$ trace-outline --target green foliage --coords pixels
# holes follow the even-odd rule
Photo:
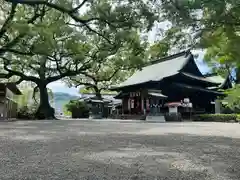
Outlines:
[[[237,114],[237,121],[240,122],[240,114]]]
[[[161,41],[157,42],[151,46],[150,45],[149,54],[150,55],[149,59],[154,60],[164,57],[168,55],[168,52],[170,48],[170,45],[166,42]]]
[[[239,26],[240,20],[240,10],[239,1],[226,1],[214,0],[208,1],[204,0],[200,0],[190,1],[185,0],[181,1],[161,1],[161,10],[164,18],[171,22],[172,26],[171,29],[179,29],[186,34],[190,34],[192,38],[192,41],[186,40],[188,39],[187,35],[183,35],[180,39],[184,39],[190,44],[192,48],[197,48],[206,49],[206,53],[205,60],[213,67],[213,71],[218,72],[220,69],[220,74],[228,74],[235,68],[240,66],[239,56],[240,54],[239,48],[240,42]],[[183,44],[180,40],[178,44]],[[178,34],[175,31],[174,34]]]
[[[21,89],[22,95],[16,97],[16,102],[17,100],[18,106],[19,108],[24,107],[29,105],[29,100],[32,99],[32,92],[34,92],[30,89]]]
[[[63,114],[66,116],[71,116],[73,114],[71,112],[67,110],[66,103],[63,108]]]
[[[23,106],[19,108],[17,112],[17,118],[20,119],[27,120],[31,120],[35,119],[35,113],[37,109],[36,106]]]
[[[232,111],[236,112],[240,112],[240,85],[236,85],[235,87],[231,89],[226,91],[227,96],[226,97],[223,101],[227,102],[227,107],[229,107]]]
[[[0,0],[0,12],[1,16],[0,27],[0,63],[3,71],[0,75],[4,78],[18,77],[18,83],[25,81],[34,82],[40,91],[40,105],[39,109],[49,117],[51,113],[47,111],[51,109],[48,101],[46,89],[47,84],[64,78],[71,77],[81,74],[85,76],[86,73],[93,72],[97,74],[97,79],[101,79],[104,84],[105,89],[108,85],[104,83],[108,82],[109,74],[114,74],[114,77],[122,77],[127,73],[120,70],[115,73],[122,65],[133,66],[141,61],[142,40],[139,36],[140,33],[145,33],[150,30],[154,23],[158,19],[155,15],[156,9],[153,5],[154,0],[147,1],[141,0],[126,0],[122,1],[102,0],[88,1],[70,0],[48,1],[37,1],[33,0],[29,1],[17,1],[10,0],[6,1]],[[113,78],[113,82],[118,83],[119,78]],[[117,57],[112,55],[119,52]],[[97,70],[99,64],[102,66]],[[97,58],[93,58],[96,54]]]
[[[87,118],[89,115],[89,110],[88,106],[84,101],[74,100],[70,100],[68,104],[65,105],[65,110],[71,112],[72,116],[72,118]]]
[[[205,114],[201,115],[195,115],[193,118],[194,121],[211,122],[224,122],[237,121],[237,114]]]
[[[68,104],[67,102],[66,106],[65,104],[66,110],[71,112],[75,109],[78,108],[76,109],[80,108],[81,109],[86,107],[84,102],[76,100],[70,100]]]
[[[140,68],[143,66],[145,59],[145,50],[147,43],[145,42],[141,42],[139,35],[134,31],[127,31],[127,33],[118,33],[118,42],[116,46],[112,47],[107,46],[101,39],[95,37],[93,41],[88,42],[91,46],[93,51],[95,51],[94,55],[91,58],[92,63],[90,68],[76,76],[66,80],[66,81],[70,86],[75,85],[73,86],[84,85],[88,91],[90,90],[98,96],[103,92],[109,92],[108,90],[111,86],[116,85],[123,81],[132,74],[135,70]],[[97,40],[100,43],[95,44]]]

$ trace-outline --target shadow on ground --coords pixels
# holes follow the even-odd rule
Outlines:
[[[29,123],[1,124],[0,143],[1,166],[0,171],[0,179],[32,179],[70,179],[100,179],[113,180],[117,179],[142,180],[157,180],[155,179],[167,180],[240,180],[240,139],[227,137],[207,135],[189,135],[186,128],[186,133],[168,133],[155,135],[138,133],[142,130],[156,129],[156,125],[150,125],[140,124],[136,125],[109,123],[100,123],[96,124],[68,122],[67,123],[61,122],[53,123],[48,121],[41,123]],[[180,125],[174,124],[174,126],[159,127],[159,132],[164,128],[172,128],[171,132],[178,127],[185,128],[185,125]]]

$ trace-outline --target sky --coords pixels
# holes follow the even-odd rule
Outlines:
[[[67,93],[72,95],[76,95],[79,96],[79,91],[78,89],[80,88],[76,88],[72,87],[70,88],[63,82],[59,81],[55,81],[55,82],[49,84],[48,87],[49,88],[54,92],[60,92]]]

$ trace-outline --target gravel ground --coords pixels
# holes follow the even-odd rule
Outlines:
[[[67,180],[87,179],[92,180],[102,179],[107,180],[116,180],[120,179],[127,180],[194,180],[240,180],[240,124],[208,123],[194,123],[190,122],[180,123],[139,123],[132,121],[127,122],[109,121],[101,121],[59,120],[61,121],[11,122],[0,122],[0,180],[20,180],[24,179],[33,180],[37,179],[52,180],[60,179]]]

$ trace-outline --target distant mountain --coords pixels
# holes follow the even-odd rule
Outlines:
[[[79,98],[81,96],[77,96],[66,93],[59,92],[55,92],[53,93],[54,99],[53,107],[57,110],[55,111],[63,111],[63,108],[65,104],[67,104],[70,100],[74,100]]]

